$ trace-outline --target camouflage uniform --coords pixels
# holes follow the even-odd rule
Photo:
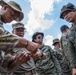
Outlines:
[[[30,56],[30,60],[23,64],[19,66],[15,72],[14,71],[13,75],[37,75],[35,67],[35,63],[33,58],[31,57]],[[22,53],[23,52],[29,53],[29,51],[27,49],[23,48],[14,48],[12,52],[11,50],[11,55],[17,55]],[[12,28],[13,30],[19,28],[23,28],[23,31],[22,32],[24,33],[25,28],[23,23],[19,22],[12,24]],[[21,36],[22,37],[25,35]],[[16,30],[15,32],[17,32]],[[18,35],[17,33],[16,35]],[[20,32],[21,32],[21,31],[20,30]],[[15,34],[15,33],[14,32],[14,34]],[[20,35],[19,34],[19,36],[20,36]]]
[[[57,73],[56,68],[51,54],[51,50],[52,50],[49,46],[43,45],[42,48],[39,49],[48,56],[47,57],[45,60],[41,60],[41,59],[36,60],[36,69],[39,75],[60,75],[58,74]]]
[[[17,69],[13,74],[14,75],[38,75],[35,68],[35,64],[33,58],[30,58],[29,62],[28,60],[27,63],[20,65]],[[14,49],[11,53],[13,54],[11,55],[16,55],[22,53],[20,52],[24,52],[24,51],[28,53],[29,51],[24,48],[14,48]]]
[[[0,14],[0,50],[1,50],[7,53],[14,49],[13,48],[16,46],[16,44],[18,43],[19,37],[18,36],[14,35],[9,32],[7,30],[4,29],[4,27],[3,27],[3,22],[5,22],[4,20],[5,20],[5,17],[4,20],[2,18],[3,18],[3,14],[2,14],[3,12],[2,13],[0,12],[1,14]],[[16,11],[19,12],[19,16],[16,16],[16,18],[14,18],[14,16],[13,17],[11,16],[12,14],[9,14],[11,17],[8,17],[11,18],[12,17],[13,19],[11,21],[14,19],[14,20],[16,20],[16,21],[21,21],[23,19],[24,15],[21,8],[20,5],[13,1],[9,1],[8,3],[4,2],[4,0],[0,0],[0,4],[2,6],[2,9],[4,6],[8,5],[9,8],[11,7],[11,9],[13,9],[14,12],[14,10]],[[8,56],[2,57],[1,61],[0,61],[0,66],[4,67],[6,69],[9,67],[8,65],[12,65],[9,63],[9,61],[11,57]],[[6,21],[6,23],[8,23],[8,21]],[[4,11],[1,9],[1,11]],[[17,15],[17,12],[16,15]],[[8,20],[8,18],[7,19]],[[8,12],[8,11],[7,12]],[[7,14],[6,14],[7,15]],[[15,15],[15,14],[14,14]],[[1,58],[1,57],[0,58]]]
[[[66,20],[68,22],[72,23],[72,26],[68,32],[66,37],[67,39],[67,44],[66,45],[68,49],[67,50],[67,54],[66,54],[71,66],[72,74],[75,75],[76,73],[76,18],[75,20],[76,15],[75,10],[76,12],[76,7],[73,5],[75,4],[69,3],[65,5],[61,8],[60,17],[60,18]],[[69,21],[68,19],[69,17]],[[68,13],[67,14],[67,12],[68,12]],[[71,13],[73,14],[70,14]]]
[[[5,69],[1,66],[0,67],[0,75],[9,75]]]
[[[6,31],[3,26],[3,21],[1,20],[1,15],[0,15],[0,50],[4,51],[4,52],[10,52],[11,50],[13,50],[14,47],[15,47],[15,46],[18,43],[18,37],[15,35],[10,34],[10,32]],[[7,66],[8,61],[11,58],[7,56],[7,58],[5,58],[6,59],[6,62],[4,61],[4,57],[2,57],[1,61],[0,61],[0,66],[6,67],[4,65],[6,65]],[[7,67],[5,69],[7,69]],[[1,58],[1,57],[0,57]],[[7,62],[7,63],[6,62]]]
[[[0,16],[0,50],[3,50],[4,52],[8,52],[12,50],[13,50],[13,49],[18,42],[19,37],[13,34],[12,34],[4,29],[2,20],[1,19],[1,14]]]
[[[4,29],[3,24],[5,22],[5,23],[8,23],[8,21],[6,21],[6,22],[2,19],[4,15],[2,14],[3,12],[0,12],[0,50],[3,50],[4,52],[9,52],[9,51],[13,50],[14,47],[16,46],[17,43],[18,43],[18,39],[19,39],[19,37],[17,37],[16,35],[14,35],[7,31],[7,30]],[[19,13],[19,16],[16,16],[16,18],[13,18],[13,16],[9,17],[9,19],[7,18],[7,20],[11,19],[11,17],[13,18],[10,22],[14,20],[16,21],[21,21],[24,18],[24,15],[22,11],[21,6],[15,2],[14,1],[10,1],[7,3],[4,0],[0,0],[0,4],[2,6],[2,8],[5,6],[8,5],[8,7],[11,7],[11,9],[13,9],[13,11],[15,11]],[[1,8],[0,11],[3,11]],[[11,13],[10,15],[13,14]],[[8,10],[7,12],[9,12]],[[17,13],[16,14],[17,15]],[[7,14],[6,14],[7,15]],[[15,15],[15,14],[14,15]],[[5,19],[5,18],[4,19]]]
[[[54,48],[54,51],[56,51],[56,54],[55,54],[60,64],[62,71],[62,75],[71,75],[71,73],[68,63],[67,65],[67,61],[64,55],[63,56],[63,51],[62,53],[61,49],[57,48]]]
[[[0,75],[8,75],[7,71],[1,66],[3,65],[0,65]],[[5,61],[3,60],[4,58],[4,52],[2,51],[0,51],[0,62],[1,62]]]
[[[62,57],[61,56],[57,51],[51,50],[51,54],[54,62],[54,64],[56,68],[57,75],[63,75],[62,69],[60,63],[58,59],[58,56]]]
[[[68,44],[68,38],[66,37],[67,33],[65,34],[63,33],[61,37],[60,44],[61,42],[61,48],[64,54],[66,59],[67,59],[67,63],[68,63],[70,70],[71,68],[70,63],[68,59],[68,46],[67,48]]]
[[[68,53],[68,57],[67,55],[69,61],[70,61],[71,66],[72,68],[76,68],[76,24],[74,25],[72,25],[72,26],[68,32],[67,36],[68,40],[68,48],[69,48],[67,52]]]
[[[67,55],[69,53],[67,52],[68,46],[67,48],[68,42],[68,40],[66,36],[66,35],[68,35],[63,33],[60,40],[61,46],[61,48],[65,55],[68,60]],[[69,62],[70,61],[68,61],[68,62]]]

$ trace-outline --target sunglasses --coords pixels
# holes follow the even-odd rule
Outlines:
[[[43,40],[43,36],[39,36],[35,38],[41,39],[42,38]]]

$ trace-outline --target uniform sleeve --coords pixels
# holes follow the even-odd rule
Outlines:
[[[14,46],[15,47],[19,40],[19,37],[13,34],[12,34],[9,32],[5,30],[3,29],[5,28],[0,27],[1,28],[0,31],[2,28],[2,33],[0,35],[0,49],[4,51],[4,52],[8,52],[12,50],[13,50]]]
[[[67,57],[70,63],[72,68],[76,68],[76,38],[75,40],[76,36],[75,34],[76,34],[74,31],[69,31],[67,36],[68,40],[68,44],[67,48],[68,46],[67,53]]]
[[[5,70],[7,70],[13,62],[13,60],[11,60],[11,55],[9,54],[6,55],[2,53],[4,52],[0,51],[0,66]],[[11,66],[11,68],[12,68],[12,67]]]
[[[67,50],[68,54],[69,55],[67,55],[69,60],[71,64],[71,67],[76,68],[76,52],[75,51],[76,49],[71,41],[68,41],[68,52]]]
[[[44,51],[45,55],[46,53],[47,58],[45,60],[49,59],[51,56],[50,51],[51,53],[52,48],[51,50],[51,47],[47,46],[43,47],[45,48]]]

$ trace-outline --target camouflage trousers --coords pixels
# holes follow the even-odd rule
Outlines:
[[[34,69],[30,71],[26,71],[22,73],[18,72],[20,73],[16,72],[11,75],[38,75],[38,74],[35,69]]]
[[[0,75],[8,75],[7,71],[5,71],[0,65]]]
[[[9,74],[2,72],[4,73],[0,72],[0,75],[7,75]]]
[[[40,69],[36,69],[38,74],[39,75],[58,75],[56,69],[54,68],[50,68],[52,69],[45,69],[47,70]]]

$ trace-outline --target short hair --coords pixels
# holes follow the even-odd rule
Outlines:
[[[37,38],[35,37],[39,34],[43,36],[41,37],[44,37],[44,33],[40,32],[35,32],[32,37],[32,42],[36,42],[33,40]]]
[[[68,29],[70,28],[66,25],[62,25],[60,28],[61,32],[66,31],[64,30]]]

